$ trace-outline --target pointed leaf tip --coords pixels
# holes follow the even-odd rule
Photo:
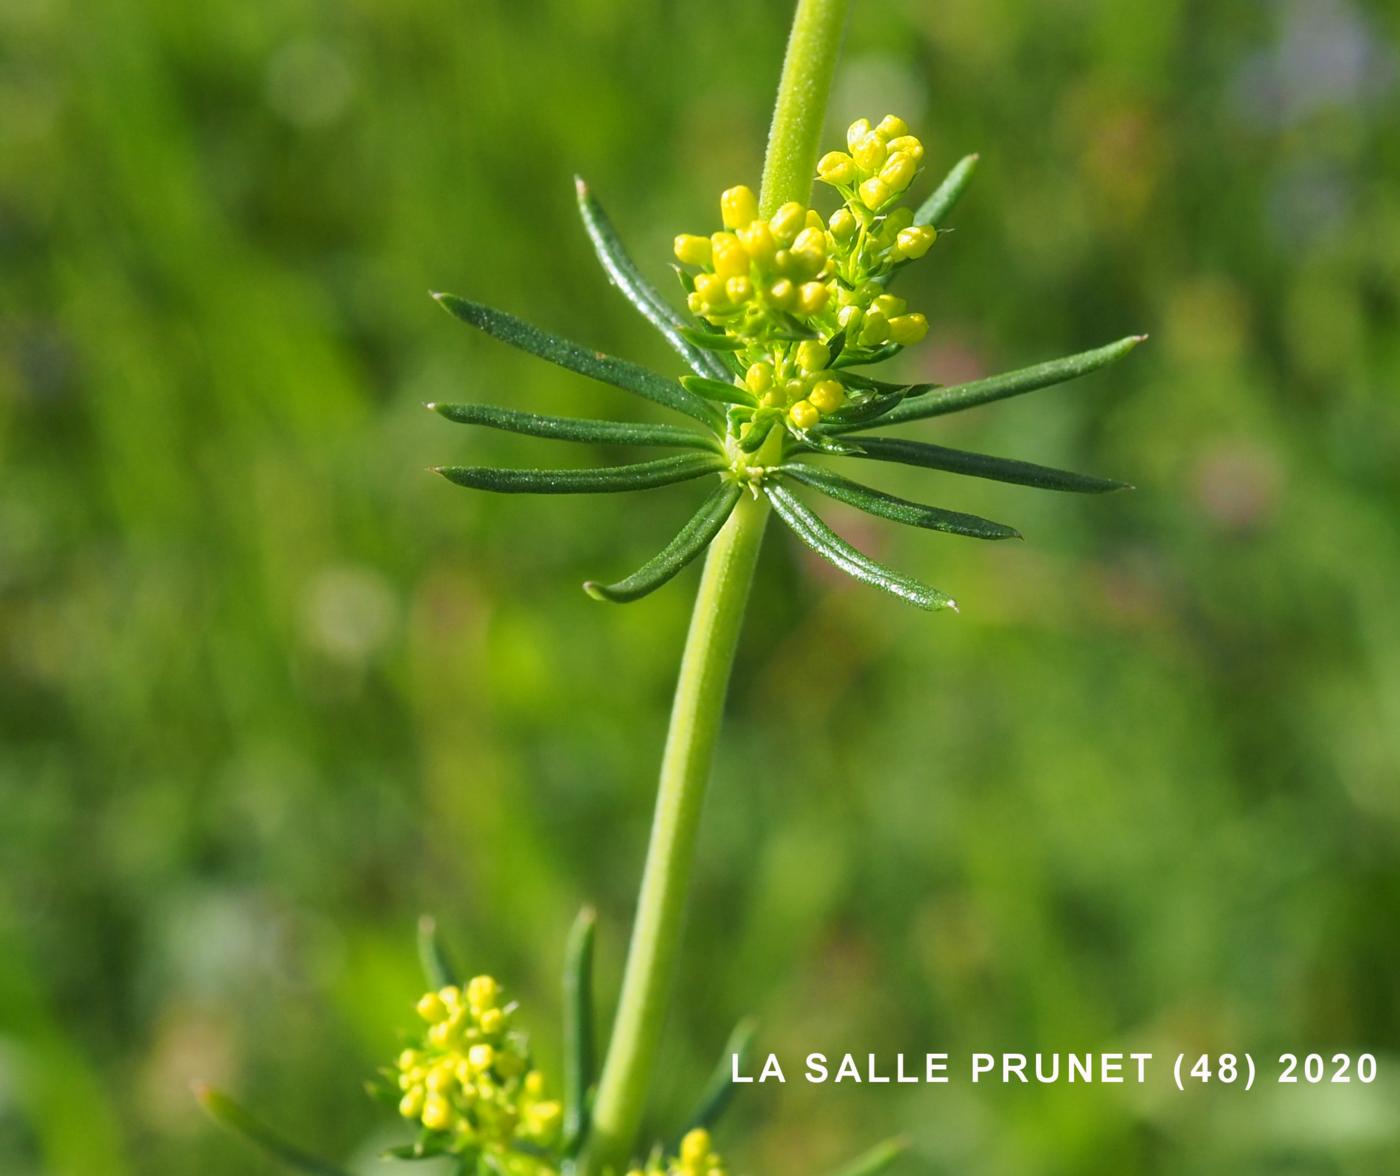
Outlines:
[[[589,191],[588,185],[582,176],[576,174],[574,177],[575,186],[577,195],[581,198],[587,196]]]

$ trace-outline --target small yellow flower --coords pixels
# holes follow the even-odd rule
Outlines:
[[[767,362],[756,362],[748,367],[745,377],[745,383],[749,390],[756,395],[761,395],[770,389],[773,383],[773,366]]]
[[[833,412],[840,408],[844,402],[845,396],[843,387],[837,380],[826,379],[818,382],[812,389],[808,396],[809,402],[823,414]]]
[[[902,118],[888,113],[875,128],[875,132],[887,140],[891,140],[908,135],[908,126]]]
[[[914,345],[924,338],[929,330],[926,317],[921,312],[896,316],[890,319],[888,324],[890,339],[903,346]]]
[[[830,350],[825,344],[817,340],[809,339],[801,342],[797,347],[796,356],[798,367],[803,371],[809,373],[819,371],[825,368],[830,359]]]
[[[888,146],[891,152],[900,152],[910,156],[917,163],[922,162],[925,152],[923,144],[916,136],[906,134],[890,139]]]
[[[740,275],[729,278],[726,282],[725,288],[728,300],[738,306],[751,298],[753,291],[752,280],[746,275]]]
[[[805,224],[807,210],[798,202],[788,202],[780,207],[769,222],[772,233],[779,245],[784,247],[789,246]]]
[[[877,172],[885,162],[888,150],[885,140],[872,132],[866,136],[852,148],[852,156],[856,165],[865,173]]]
[[[690,234],[680,234],[675,239],[673,248],[676,258],[683,264],[699,266],[709,265],[711,258],[711,243],[709,238]]]
[[[871,133],[872,128],[868,119],[862,118],[850,124],[846,136],[848,147],[852,149],[867,136]]]
[[[771,265],[777,247],[772,231],[766,222],[756,219],[747,226],[737,231],[737,236],[745,251],[754,262],[761,266]]]
[[[900,258],[914,260],[923,257],[928,251],[936,239],[936,230],[929,226],[912,226],[899,232],[894,250]]]
[[[881,179],[877,177],[871,177],[863,182],[859,187],[859,193],[862,203],[869,209],[874,212],[890,200],[893,194],[889,186]]]
[[[832,213],[828,223],[829,230],[836,240],[843,243],[850,240],[858,230],[858,222],[849,209],[843,206]]]
[[[856,165],[851,156],[842,152],[829,152],[820,159],[817,166],[818,176],[824,182],[834,186],[849,185],[856,177]]]
[[[721,196],[721,208],[723,224],[727,229],[738,229],[747,226],[758,216],[758,205],[756,196],[751,189],[744,185],[739,185],[725,191]]]
[[[789,417],[797,428],[804,431],[816,425],[820,420],[820,412],[806,399],[795,402],[789,410]]]
[[[781,309],[789,309],[794,305],[797,295],[796,285],[790,279],[781,278],[769,288],[769,299],[773,304]]]
[[[917,171],[917,166],[912,157],[902,152],[895,152],[889,156],[879,174],[881,180],[895,193],[901,192],[909,186]]]
[[[798,308],[803,314],[811,316],[819,314],[826,304],[830,296],[830,288],[825,282],[817,281],[811,281],[800,285],[798,293]]]

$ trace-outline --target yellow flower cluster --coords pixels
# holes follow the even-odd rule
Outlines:
[[[829,217],[793,201],[762,219],[754,193],[744,185],[726,190],[720,200],[723,229],[709,236],[683,234],[675,238],[674,255],[687,268],[689,310],[743,345],[740,353],[749,366],[743,382],[764,409],[781,411],[792,428],[803,432],[846,403],[848,394],[839,372],[828,368],[836,335],[852,353],[918,343],[929,330],[924,315],[908,312],[905,301],[885,292],[885,282],[898,266],[925,255],[937,237],[934,228],[914,224],[914,212],[897,201],[920,171],[925,148],[899,117],[887,116],[876,126],[859,119],[847,132],[848,152],[831,152],[820,160],[817,177],[840,192],[845,203]]]
[[[557,1100],[546,1098],[542,1074],[531,1068],[524,1038],[510,1027],[513,1005],[503,1005],[501,988],[492,977],[475,976],[464,987],[450,986],[425,994],[415,1007],[427,1026],[421,1046],[403,1050],[397,1060],[401,1115],[434,1132],[450,1134],[452,1152],[503,1151],[521,1140],[548,1150],[558,1143],[563,1110]]]
[[[666,1163],[657,1158],[649,1162],[645,1169],[633,1168],[627,1176],[726,1176],[727,1170],[723,1160],[713,1151],[711,1137],[707,1131],[698,1128],[687,1133],[681,1142],[678,1156]]]

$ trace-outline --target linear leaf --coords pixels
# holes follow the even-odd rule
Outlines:
[[[863,452],[857,456],[957,473],[963,475],[1052,490],[1086,493],[1103,493],[1132,488],[1128,483],[1089,475],[1083,475],[1026,462],[953,449],[922,442],[893,438],[862,436],[860,442]]]
[[[616,583],[605,585],[590,581],[585,583],[584,590],[595,599],[620,603],[636,600],[665,584],[703,551],[718,533],[743,492],[737,483],[725,481],[710,495],[695,514],[665,548],[632,575]]]
[[[511,314],[446,293],[437,293],[432,296],[455,317],[511,345],[565,368],[634,393],[713,427],[718,416],[713,409],[671,380],[632,362],[614,357],[549,333]]]
[[[976,516],[912,502],[857,483],[829,470],[796,462],[776,467],[776,471],[823,492],[832,498],[874,515],[913,526],[988,540],[997,540],[1022,537],[1014,528]]]
[[[960,160],[950,171],[938,187],[919,208],[915,214],[914,224],[937,226],[956,204],[970,183],[980,157],[976,154],[971,154]]]
[[[429,988],[438,989],[458,983],[458,975],[440,935],[436,920],[432,916],[424,915],[419,918],[417,939],[420,962]]]
[[[717,444],[712,434],[689,428],[660,423],[623,422],[549,416],[488,405],[431,403],[425,406],[453,422],[492,428],[520,434],[563,440],[602,444],[645,445],[686,448],[715,448]]]
[[[863,424],[884,416],[905,399],[907,392],[901,387],[889,392],[871,392],[859,400],[854,400],[829,415],[826,419],[831,423],[839,425]]]
[[[740,450],[746,453],[755,453],[761,447],[777,424],[779,418],[777,414],[772,411],[754,418],[749,432],[742,436],[739,442]]]
[[[503,493],[604,493],[646,489],[695,478],[723,468],[725,461],[718,454],[693,454],[663,458],[641,463],[584,469],[501,469],[489,467],[439,467],[434,471],[458,485]]]
[[[769,482],[764,488],[777,513],[812,550],[858,580],[879,588],[928,610],[957,607],[952,598],[933,588],[886,568],[851,546],[780,485]]]
[[[611,220],[581,177],[575,177],[580,215],[600,261],[612,282],[644,317],[658,330],[697,374],[723,379],[728,373],[714,357],[691,344],[680,332],[688,323],[643,276],[626,250]]]
[[[593,908],[585,907],[576,918],[568,936],[563,981],[564,1005],[564,1025],[563,1042],[565,1058],[564,1091],[564,1147],[567,1155],[575,1155],[585,1139],[588,1125],[588,1101],[595,1074],[595,1031],[593,1001],[593,958],[597,917]]]
[[[206,1085],[198,1084],[195,1088],[195,1096],[212,1118],[222,1126],[252,1143],[270,1156],[293,1170],[315,1176],[348,1176],[345,1170],[305,1152],[285,1139],[224,1093]]]
[[[742,350],[749,345],[746,341],[729,335],[711,332],[688,326],[680,330],[683,336],[700,347],[715,352],[730,352]]]
[[[717,380],[699,376],[684,376],[680,381],[683,386],[696,395],[713,402],[754,406],[758,400],[749,389],[741,386],[730,380]]]
[[[836,1176],[876,1176],[885,1171],[906,1153],[909,1147],[908,1141],[900,1136],[877,1145],[839,1170]]]
[[[705,1085],[695,1108],[687,1121],[682,1135],[696,1128],[712,1129],[732,1100],[736,1087],[732,1080],[734,1063],[730,1060],[737,1054],[739,1069],[746,1069],[758,1029],[757,1018],[747,1017],[737,1023],[728,1038],[718,1061]]]
[[[1128,337],[1103,347],[984,379],[938,389],[907,399],[879,420],[882,425],[895,424],[947,414],[975,406],[1023,394],[1068,381],[1103,367],[1121,358],[1146,339],[1145,335]]]

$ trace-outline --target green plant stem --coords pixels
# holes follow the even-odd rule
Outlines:
[[[660,775],[659,790],[638,905],[617,1012],[592,1111],[589,1141],[579,1167],[585,1176],[623,1169],[632,1153],[653,1074],[677,958],[701,812],[748,597],[770,509],[765,498],[745,495],[709,549],[685,646]],[[849,0],[799,0],[783,68],[761,186],[760,210],[767,216],[787,201],[809,201],[830,82],[844,29]],[[753,461],[780,462],[781,432],[776,430]]]
[[[760,212],[767,217],[789,200],[806,204],[810,197],[831,83],[846,24],[849,0],[799,0],[791,31],[770,132],[760,193]]]

